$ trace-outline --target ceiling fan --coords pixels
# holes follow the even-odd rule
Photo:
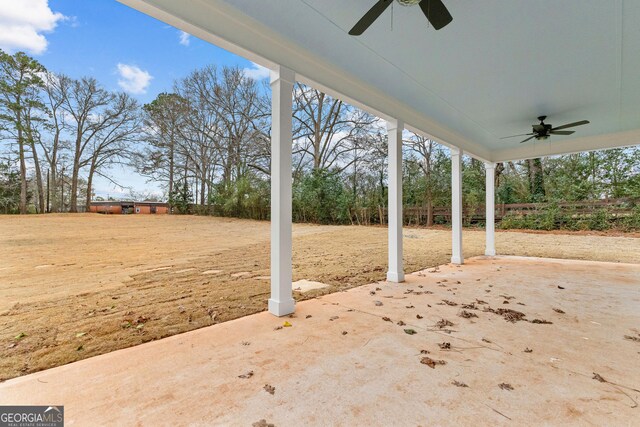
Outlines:
[[[532,133],[515,135],[501,138],[502,139],[511,138],[521,136],[530,136],[519,143],[523,143],[535,138],[538,140],[546,140],[552,135],[571,135],[576,131],[569,131],[563,130],[570,128],[591,123],[587,120],[584,120],[563,125],[562,126],[554,127],[550,124],[545,124],[544,121],[548,116],[541,116],[537,118],[541,123],[532,125]]]
[[[395,0],[400,4],[404,6],[412,6],[418,4],[427,19],[437,31],[451,22],[453,18],[441,0]],[[372,23],[392,4],[394,0],[379,0],[355,25],[349,32],[350,35],[355,36],[362,35]]]

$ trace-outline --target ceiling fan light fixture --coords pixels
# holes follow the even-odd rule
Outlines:
[[[561,126],[553,127],[553,125],[544,123],[546,116],[541,116],[537,118],[541,123],[532,125],[532,133],[515,135],[500,138],[504,139],[523,136],[530,136],[519,143],[523,143],[535,138],[537,140],[547,140],[553,135],[564,135],[562,136],[572,135],[576,131],[567,131],[566,129],[584,125],[591,123],[587,120],[584,120],[566,124]]]
[[[410,6],[419,5],[422,12],[435,30],[439,30],[449,24],[453,19],[448,10],[441,0],[396,0],[401,6]],[[355,36],[362,35],[372,23],[378,19],[387,8],[393,4],[393,0],[377,0],[375,4],[365,13],[349,32],[350,35]]]

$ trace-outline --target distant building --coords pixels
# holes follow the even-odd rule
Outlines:
[[[166,214],[170,213],[170,207],[168,203],[158,202],[152,202],[144,201],[140,202],[130,201],[94,201],[90,203],[90,212],[94,213],[111,214]]]

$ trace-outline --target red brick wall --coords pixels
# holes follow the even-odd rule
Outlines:
[[[123,213],[122,212],[122,209],[120,205],[91,205],[89,211],[93,213],[119,214]]]

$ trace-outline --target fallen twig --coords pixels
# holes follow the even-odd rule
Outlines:
[[[499,411],[493,408],[485,403],[482,403],[490,409],[497,413],[498,414],[506,418],[511,421],[512,419]]]

